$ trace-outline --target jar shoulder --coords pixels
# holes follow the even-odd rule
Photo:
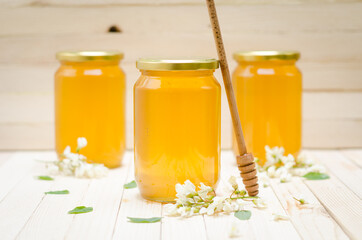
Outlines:
[[[238,66],[237,66],[233,73],[233,77],[245,77],[266,76],[280,76],[297,77],[301,77],[301,72],[297,66],[295,65],[279,65],[275,66],[265,65],[266,66],[260,65],[246,65],[242,66],[240,65]]]
[[[61,78],[65,77],[68,78],[77,77],[98,76],[103,76],[118,77],[124,79],[125,75],[124,71],[118,66],[76,66],[66,65],[68,66],[60,65],[55,74],[55,78]]]
[[[156,89],[187,88],[196,88],[194,89],[201,88],[199,89],[206,88],[210,88],[221,89],[220,85],[216,78],[212,75],[208,76],[188,77],[173,77],[161,76],[163,77],[155,76],[151,76],[141,75],[136,82],[134,86],[135,89],[139,88],[152,89]]]

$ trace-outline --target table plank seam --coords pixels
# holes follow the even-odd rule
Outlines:
[[[208,236],[206,221],[205,222],[205,217],[206,216],[202,215],[204,226],[205,231],[206,235],[206,239],[209,239],[209,234]]]
[[[93,180],[92,178],[88,183],[86,189],[83,193],[82,197],[79,201],[77,205],[79,205],[79,203],[81,203],[85,198],[86,193],[88,192],[89,188],[90,185]],[[67,239],[67,235],[68,235],[71,228],[73,222],[76,216],[76,214],[73,214],[72,219],[70,222],[70,223],[67,230],[66,230],[65,234],[64,239]]]
[[[325,211],[331,219],[336,226],[338,226],[345,235],[348,236],[348,235],[344,230],[341,225],[340,225],[329,211],[327,211],[327,208],[315,194],[308,186],[303,179],[299,179],[302,181],[298,181],[298,184],[302,184],[316,199],[320,205]],[[283,196],[283,195],[278,194],[278,193],[275,188],[278,185],[273,184],[269,185],[271,186],[275,194],[279,200],[283,208],[288,214],[288,216],[290,216],[290,220],[298,233],[301,237],[303,239],[302,229],[301,229],[295,224],[297,223],[293,216],[290,215],[288,210],[288,209],[285,208],[282,202]],[[320,235],[321,236],[325,235],[320,230],[320,228],[316,228],[316,229]],[[290,195],[293,196],[293,194],[289,189],[287,190]],[[338,234],[335,229],[335,236],[338,236]],[[307,226],[304,223],[303,221],[303,226]],[[322,238],[325,239],[327,238]]]
[[[9,194],[16,189],[16,187],[28,176],[25,176],[19,180],[4,196],[0,199],[0,204],[4,201]]]
[[[342,223],[340,223],[339,219],[335,217],[334,216],[333,212],[331,211],[330,210],[323,202],[314,192],[309,186],[308,184],[305,184],[308,188],[314,195],[324,208],[328,213],[340,227],[345,234],[350,238],[353,239],[351,235],[348,231],[348,229],[346,229]]]
[[[349,160],[349,161],[353,163],[353,166],[354,164],[357,168],[361,169],[362,168],[350,155],[345,153],[344,151],[340,151],[340,152],[344,157],[344,158]]]
[[[111,239],[114,239],[114,235],[116,230],[118,218],[120,211],[122,203],[122,202],[124,195],[125,189],[123,186],[122,195],[119,201],[118,210],[116,216],[114,225],[111,237]],[[131,162],[130,164],[131,159],[129,159],[131,158],[127,159],[127,177],[126,175],[124,184],[126,183],[130,173],[131,169]]]
[[[293,220],[292,222],[292,215],[291,217],[287,209],[284,208],[283,204],[280,199],[274,188],[271,183],[271,185],[268,187],[272,187],[271,188],[274,194],[278,200],[279,203],[284,211],[284,212],[290,219],[290,221],[294,228],[298,234],[301,240],[302,239],[303,239],[302,235],[299,230],[296,226],[294,222]]]
[[[356,152],[350,149],[346,150],[339,151],[345,156],[345,157],[350,159],[353,162],[360,168],[362,168],[362,150],[360,154],[360,155]]]
[[[317,162],[321,163],[324,167],[325,166],[328,171],[326,172],[331,176],[332,176],[342,184],[349,190],[358,198],[361,200],[361,197],[343,180],[345,179],[341,179],[338,174],[335,174],[333,170],[321,161],[315,154],[311,154],[313,158],[317,160]],[[349,159],[345,157],[343,158],[346,160],[357,168],[360,169],[354,162]],[[340,153],[340,151],[337,152]],[[340,155],[343,156],[343,154]]]
[[[160,240],[162,240],[162,230],[163,224],[162,224],[164,216],[162,215],[164,214],[163,210],[164,204],[161,204],[161,214],[160,229]]]
[[[303,239],[303,237],[299,229],[298,228],[297,226],[296,228],[295,222],[291,219],[294,219],[290,215],[287,209],[284,208],[284,206],[279,197],[272,184],[269,185],[271,186],[269,186],[272,190],[274,194],[278,200],[279,203],[283,209],[285,214],[288,216],[289,216],[291,224],[292,224],[298,234],[301,239]]]
[[[29,222],[34,213],[36,212],[46,196],[47,195],[44,195],[37,205],[32,212],[32,213],[27,220],[23,225],[17,235],[16,235],[15,239],[19,239],[19,237],[21,233],[25,227]]]

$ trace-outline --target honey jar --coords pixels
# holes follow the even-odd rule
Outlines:
[[[239,113],[248,151],[253,153],[255,157],[259,158],[263,164],[265,161],[265,146],[275,147],[276,146],[285,148],[285,154],[290,154],[297,156],[301,148],[302,106],[302,76],[295,64],[301,55],[295,51],[252,51],[250,52],[238,52],[234,54],[234,59],[239,63],[233,74],[233,85]],[[233,142],[233,147],[235,153],[237,149],[234,135]]]
[[[117,51],[77,51],[59,52],[56,56],[61,64],[55,75],[55,125],[56,151],[60,156],[67,145],[71,146],[71,149],[75,152],[77,144],[77,137],[85,137],[89,145],[81,150],[81,154],[85,155],[90,163],[102,163],[106,166],[112,168],[120,166],[125,148],[125,75],[119,65],[122,58],[123,54]]]
[[[155,201],[168,202],[174,201],[176,193],[175,184],[189,180],[196,185],[203,183],[210,186],[215,186],[219,178],[220,152],[220,101],[221,87],[213,75],[214,71],[220,65],[216,59],[139,59],[136,65],[141,74],[134,87],[134,128],[135,176],[141,194],[144,198]]]

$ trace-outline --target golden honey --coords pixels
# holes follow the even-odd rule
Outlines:
[[[299,152],[301,148],[302,104],[302,76],[295,64],[299,57],[299,53],[287,51],[283,52],[277,51],[255,51],[251,52],[239,52],[234,54],[234,59],[239,63],[233,74],[233,85],[237,102],[238,109],[243,130],[248,151],[251,152],[263,162],[265,162],[265,145],[272,147],[277,146],[284,147],[286,154],[293,154],[295,157]],[[233,140],[233,149],[237,154],[237,148],[234,135]]]
[[[213,59],[164,60],[160,59],[139,59],[136,67],[142,72],[134,87],[134,128],[135,175],[141,195],[146,199],[164,202],[174,201],[176,193],[175,188],[176,183],[183,183],[187,179],[199,186],[201,182],[207,185],[215,186],[218,180],[219,172],[220,144],[220,96],[221,92],[219,84],[212,74],[218,66],[218,61]]]
[[[111,168],[120,166],[125,148],[125,75],[118,65],[124,54],[117,52],[89,51],[84,51],[80,52],[58,52],[57,59],[62,63],[55,75],[55,120],[56,152],[60,155],[68,144],[75,153],[78,137],[85,137],[89,144],[81,150],[81,154],[85,155],[91,163],[102,163]]]

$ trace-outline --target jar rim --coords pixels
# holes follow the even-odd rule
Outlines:
[[[56,58],[60,61],[84,62],[91,61],[118,61],[122,59],[123,59],[124,55],[122,52],[118,51],[110,51],[88,50],[86,51],[65,51],[57,52],[56,54]]]
[[[267,50],[265,51],[240,51],[233,54],[234,59],[237,61],[263,61],[282,60],[298,60],[300,57],[300,52],[296,51],[281,51],[271,50]]]
[[[142,70],[168,71],[172,71],[179,70],[179,71],[186,70],[211,70],[219,68],[219,60],[212,58],[141,58],[136,61],[136,65],[137,69]]]

